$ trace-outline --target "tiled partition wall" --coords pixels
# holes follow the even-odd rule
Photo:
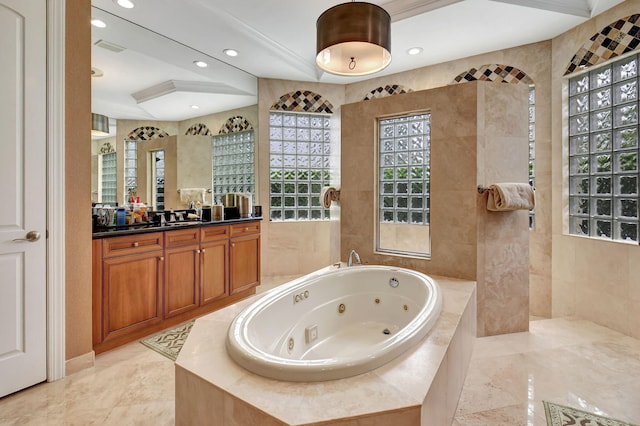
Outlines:
[[[566,101],[568,94],[566,72],[574,70],[580,65],[590,66],[624,51],[622,44],[631,44],[638,47],[638,29],[632,21],[607,29],[610,25],[640,12],[640,0],[628,0],[560,36],[553,39],[553,66],[551,73],[553,80],[552,102],[553,118],[553,316],[571,315],[590,320],[640,339],[640,249],[637,244],[610,241],[569,235],[568,217],[567,154],[568,150]],[[616,39],[613,44],[602,34],[603,30]],[[629,30],[633,35],[624,35]]]
[[[550,106],[551,88],[550,74],[551,58],[551,41],[547,41],[483,54],[387,76],[380,77],[346,85],[346,103],[359,102],[369,93],[376,88],[397,85],[417,91],[450,85],[459,75],[462,80],[468,75],[477,75],[471,70],[486,71],[483,67],[489,64],[503,64],[511,69],[516,68],[526,73],[527,81],[522,81],[510,74],[502,80],[519,85],[535,84],[535,157],[536,195],[535,228],[529,232],[530,259],[530,314],[538,316],[551,317],[551,223],[552,219],[551,204],[551,110]],[[423,54],[428,54],[427,48]]]
[[[528,106],[528,88],[523,85],[505,85],[486,82],[476,82],[421,91],[342,106],[342,130],[341,257],[346,258],[349,248],[356,247],[363,259],[370,263],[404,266],[431,274],[477,281],[478,335],[483,336],[529,330],[529,236],[527,211],[491,212],[486,211],[486,194],[478,195],[477,184],[486,185],[497,182],[527,182],[528,140],[527,116]],[[431,260],[375,253],[374,217],[375,205],[375,126],[376,118],[416,111],[429,111],[431,115]]]

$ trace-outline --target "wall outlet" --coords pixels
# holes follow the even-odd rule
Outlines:
[[[313,325],[305,328],[305,340],[307,344],[311,343],[312,342],[318,338],[318,334],[317,325]]]

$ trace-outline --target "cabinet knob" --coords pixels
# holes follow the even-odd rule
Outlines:
[[[231,247],[235,247],[237,245],[235,243],[231,243]]]
[[[133,247],[138,247],[139,245],[139,243],[138,242],[134,242],[133,245]]]
[[[159,259],[159,261],[164,261],[164,256],[161,256],[157,259]]]
[[[250,231],[249,230],[249,227],[245,227],[244,230],[246,232]]]
[[[201,249],[201,252],[204,253],[205,253],[205,249]]]
[[[197,248],[196,253],[200,254],[198,253],[201,253],[201,251],[202,250],[198,249]]]

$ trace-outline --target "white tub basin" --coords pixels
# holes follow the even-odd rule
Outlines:
[[[269,292],[238,314],[229,327],[226,344],[228,353],[236,363],[257,374],[274,379],[290,381],[318,381],[338,379],[363,373],[378,367],[398,356],[426,336],[440,314],[442,299],[440,288],[435,281],[425,274],[403,268],[365,265],[346,268],[327,268],[292,281]]]

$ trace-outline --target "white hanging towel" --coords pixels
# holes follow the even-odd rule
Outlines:
[[[533,209],[535,205],[535,196],[534,189],[527,183],[498,183],[490,185],[488,193],[487,209],[491,211],[510,211],[522,209],[527,210]]]
[[[321,203],[324,208],[330,208],[332,201],[339,201],[339,197],[340,191],[334,187],[330,186],[322,187],[320,198]]]

